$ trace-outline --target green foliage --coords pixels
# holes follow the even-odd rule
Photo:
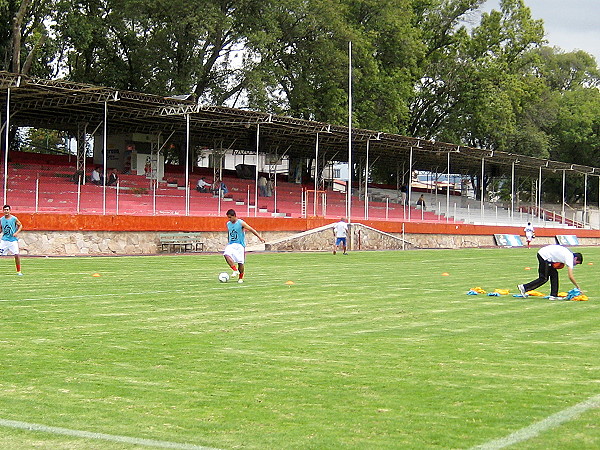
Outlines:
[[[348,123],[348,43],[352,41],[353,126],[528,155],[598,165],[597,89],[600,85],[600,76],[595,59],[583,51],[565,53],[546,42],[542,22],[534,18],[523,0],[501,0],[499,9],[477,16],[485,0],[197,0],[182,2],[157,0],[56,0],[30,3],[21,26],[21,64],[30,74],[49,77],[59,74],[71,80],[163,95],[191,93],[203,103],[249,108],[337,124]],[[5,69],[10,69],[13,41],[11,23],[23,2],[16,0],[3,0],[0,5],[0,44]],[[394,179],[396,168],[374,168],[375,182]],[[170,160],[177,161],[176,151]]]
[[[66,140],[68,136],[66,133],[54,130],[42,129],[32,129],[34,128],[28,130],[21,145],[21,150],[37,153],[67,153]]]
[[[499,287],[516,293],[516,285],[536,276],[523,268],[537,265],[534,249],[489,249],[352,252],[347,256],[326,254],[248,254],[246,284],[218,283],[217,274],[227,268],[221,255],[102,258],[24,258],[23,277],[16,277],[11,259],[2,259],[2,356],[0,411],[3,419],[90,432],[219,448],[468,448],[504,437],[596,396],[599,365],[597,324],[599,291],[596,273],[600,248],[581,248],[586,260],[597,264],[578,266],[574,274],[590,298],[589,302],[554,302],[544,299],[464,295],[477,285],[490,292]],[[600,438],[598,410],[590,409],[576,419],[534,436],[522,444],[530,448],[593,448]],[[138,447],[133,445],[2,426],[1,448],[48,448],[97,449]],[[564,269],[560,274],[562,291],[570,286]],[[386,267],[402,267],[401,277],[390,274]]]

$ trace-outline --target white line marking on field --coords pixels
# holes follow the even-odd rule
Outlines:
[[[600,395],[596,395],[572,407],[568,408],[550,416],[543,420],[521,429],[503,438],[491,441],[481,445],[473,447],[471,450],[494,450],[503,448],[532,438],[543,432],[575,418],[581,414],[591,409],[600,407]]]
[[[17,298],[0,300],[0,302],[14,302],[37,301],[69,300],[96,297],[100,298],[105,297],[119,297],[143,295],[149,295],[165,293],[182,293],[186,291],[179,289],[174,289],[172,290],[155,290],[149,291],[127,292],[109,293],[91,294],[68,296],[55,296],[31,298]]]
[[[189,444],[138,438],[77,430],[48,426],[4,419],[0,419],[0,426],[27,430],[44,432],[48,433],[71,436],[79,438],[94,439],[110,441],[152,447],[177,449],[178,450],[218,450],[213,448]]]

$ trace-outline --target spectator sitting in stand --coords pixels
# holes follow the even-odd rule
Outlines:
[[[268,196],[267,195],[267,180],[265,176],[261,175],[258,179],[257,185],[258,185],[259,192],[259,196],[264,197]]]
[[[424,196],[425,195],[421,194],[416,203],[416,204],[422,208],[422,210],[426,210],[426,208]]]
[[[99,171],[99,167],[95,167],[91,173],[90,179],[91,183],[92,183],[96,185],[102,185],[102,178]]]
[[[107,185],[110,186],[116,185],[118,181],[118,173],[116,169],[112,169],[112,170],[108,178]]]
[[[228,193],[228,189],[224,182],[218,179],[217,179],[214,184],[213,192],[215,196],[219,196],[222,197]]]
[[[202,177],[198,180],[197,184],[196,189],[198,192],[205,193],[209,193],[211,184],[206,181],[205,178],[206,177]]]

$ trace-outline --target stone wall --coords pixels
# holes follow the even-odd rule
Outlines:
[[[145,255],[159,253],[159,232],[70,231],[24,231],[20,236],[19,244],[22,255],[65,255]],[[408,234],[404,235],[406,242],[401,241],[402,235],[398,233],[384,233],[359,224],[352,224],[349,244],[351,249],[362,250],[426,248],[456,248],[491,247],[495,246],[493,235]],[[334,242],[331,225],[320,229],[298,233],[283,231],[261,233],[267,240],[267,250],[278,251],[330,251]],[[204,232],[204,251],[209,252],[221,252],[226,244],[226,232]],[[247,243],[249,250],[262,248],[257,238],[248,232]],[[537,237],[534,242],[536,247],[555,243],[554,237]],[[596,238],[579,238],[580,245],[599,245],[600,240]]]

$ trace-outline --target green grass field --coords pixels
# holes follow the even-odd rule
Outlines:
[[[503,438],[592,398],[593,405],[553,426],[544,426],[511,449],[597,449],[600,445],[600,326],[599,248],[583,248],[585,262],[574,274],[591,300],[580,302],[465,295],[471,287],[511,289],[536,276],[536,249],[423,250],[400,252],[354,252],[347,256],[325,253],[248,255],[246,283],[218,283],[217,274],[227,269],[221,254],[148,257],[24,258],[23,277],[15,277],[12,258],[1,258],[0,347],[2,366],[0,373],[0,449],[127,449],[160,446],[174,448],[320,449],[353,448],[469,448]],[[561,274],[561,291],[572,288],[564,269]],[[11,422],[49,427],[38,430],[21,429]],[[549,294],[549,283],[539,290]]]

